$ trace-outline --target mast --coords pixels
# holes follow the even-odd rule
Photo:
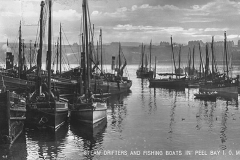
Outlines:
[[[206,44],[206,58],[205,71],[205,81],[207,77],[209,72],[209,61],[208,48],[208,44]]]
[[[173,46],[172,39],[172,35],[170,39],[171,39],[171,42],[172,54],[174,64],[175,74],[176,72],[176,67],[174,55]],[[177,79],[177,74],[176,77]]]
[[[121,55],[120,54],[121,50],[120,41],[119,44],[119,63],[118,72],[120,75],[121,63]]]
[[[22,39],[22,43],[23,41],[22,46],[22,52],[23,50],[22,59],[22,66],[23,67],[20,69],[25,71],[25,52],[24,47],[25,49],[24,39]]]
[[[57,61],[56,68],[56,72],[58,72],[58,65],[59,61],[58,63],[59,57],[59,49],[58,51],[59,47],[59,37],[57,40]]]
[[[52,48],[51,50],[52,45],[51,44],[52,36],[52,32],[51,28],[52,30],[51,23],[52,23],[51,20],[51,14],[52,4],[52,0],[49,0],[49,18],[48,33],[48,53],[47,51],[48,55],[48,91],[50,96],[51,92],[51,56]]]
[[[155,57],[155,69],[154,76],[154,80],[156,77],[156,55]]]
[[[152,45],[152,41],[151,39],[150,46],[150,65],[149,69],[151,72],[151,53]]]
[[[62,39],[61,26],[61,22],[60,24],[60,75],[61,73],[61,69],[62,67],[61,68],[62,60]]]
[[[192,67],[193,71],[193,76],[195,72],[194,60],[195,62],[195,46],[194,44],[193,51],[193,69]]]
[[[191,75],[191,49],[189,47],[189,52],[188,52],[189,54],[188,59],[189,57],[188,70],[188,75]]]
[[[101,61],[101,72],[103,72],[103,67],[102,54],[102,29],[100,29],[100,37],[99,35],[100,41],[100,47]]]
[[[215,73],[214,68],[214,36],[212,36],[212,42],[211,46],[212,52],[212,79]]]
[[[226,66],[227,78],[228,76],[228,71],[229,73],[228,66],[228,62],[227,49],[227,43],[226,30],[224,33],[224,48],[225,60]]]
[[[31,44],[32,40],[30,40],[30,68],[32,68],[32,61],[31,48]]]
[[[22,41],[21,37],[22,39],[21,35],[22,37],[21,32],[21,22],[20,20],[19,34],[19,61],[18,66],[19,72],[18,70],[19,77],[20,79],[20,75],[22,74],[22,42],[20,41]]]
[[[202,58],[201,47],[200,43],[199,44],[200,59],[200,77],[202,77],[202,71],[204,74],[203,63]]]
[[[87,62],[87,73],[86,86],[89,90],[90,88],[90,82],[89,84],[90,80],[90,73],[89,64],[89,60],[88,45],[89,47],[88,40],[88,25],[87,20],[88,22],[87,15],[87,7],[86,0],[83,0],[82,9],[83,7],[84,21],[84,26],[85,24],[84,28],[85,34],[84,32],[85,36],[84,34],[85,38],[85,47]]]
[[[96,57],[97,61],[97,66],[99,63],[98,50],[99,50],[98,47],[98,40],[97,43],[97,50],[96,48],[97,52],[97,59]]]
[[[181,47],[180,45],[179,54],[179,79],[180,77],[181,71],[180,67],[181,59]]]
[[[43,25],[43,8],[45,4],[44,1],[41,1],[40,7],[41,5],[40,20],[40,29],[39,38],[40,36],[39,48],[37,58],[37,75],[38,79],[36,84],[37,88],[36,86],[37,94],[40,95],[41,93],[41,73],[42,59],[42,55],[43,39],[43,27],[42,29]],[[35,42],[35,46],[36,48],[36,44]]]
[[[143,46],[143,42],[142,45],[142,56],[141,67],[141,71],[143,71],[143,65],[144,57]]]

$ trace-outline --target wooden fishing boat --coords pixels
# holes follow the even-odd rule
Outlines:
[[[24,70],[22,69],[27,67],[24,67],[24,61],[25,59],[24,54],[24,50],[22,46],[24,46],[24,44],[22,44],[21,29],[21,23],[20,21],[19,34],[19,56],[18,67],[14,66],[13,67],[14,61],[14,57],[12,54],[12,52],[6,52],[6,68],[0,70],[0,88],[2,88],[3,80],[6,87],[6,90],[18,92],[16,93],[23,93],[29,90],[33,90],[35,85],[36,84],[32,81],[28,80],[28,78],[23,72]],[[7,41],[7,45],[8,47],[8,43]]]
[[[174,88],[178,89],[185,88],[185,78],[179,79],[174,79],[168,78],[170,79],[149,79],[149,83],[150,83],[149,87],[158,87],[165,88],[176,89]]]
[[[153,74],[155,73],[151,70],[151,44],[153,43],[150,43],[150,68],[146,67],[148,66],[148,62],[147,58],[144,53],[145,47],[145,45],[144,47],[142,43],[142,49],[141,60],[141,64],[139,68],[138,68],[136,72],[137,78],[153,78]],[[145,57],[145,66],[144,63],[144,55]]]
[[[4,87],[2,85],[4,80],[4,83],[6,87],[6,89],[10,91],[14,91],[18,93],[23,93],[29,90],[33,90],[34,86],[35,86],[35,82],[22,79],[18,78],[10,77],[11,76],[6,76],[0,73],[0,88]]]
[[[85,87],[85,91],[84,96],[80,97],[80,96],[73,100],[72,103],[70,111],[71,121],[74,122],[82,122],[92,126],[93,125],[101,121],[107,117],[107,107],[106,102],[105,102],[100,99],[95,99],[91,90],[91,85],[90,78],[91,80],[90,74],[91,76],[90,65],[90,54],[88,48],[89,43],[88,38],[88,29],[87,24],[89,17],[88,13],[87,1],[83,0],[83,11],[85,26],[83,26],[84,35],[85,39],[85,48],[84,52],[86,56],[86,61],[87,62],[83,61],[84,65],[85,63],[87,64],[84,73],[86,73],[84,80]]]
[[[68,115],[68,101],[64,99],[59,97],[59,92],[54,87],[52,91],[51,88],[51,47],[51,12],[52,2],[53,1],[49,0],[49,7],[48,5],[49,13],[49,17],[48,40],[47,65],[47,69],[48,73],[47,80],[42,78],[41,75],[42,51],[43,42],[42,33],[43,10],[45,5],[43,1],[41,3],[40,26],[40,42],[38,55],[37,62],[37,72],[36,89],[29,97],[27,104],[27,119],[26,123],[32,126],[40,128],[49,128],[55,131],[61,127],[67,119]]]
[[[200,84],[199,91],[202,92],[217,92],[218,94],[219,95],[224,97],[228,97],[237,98],[238,94],[238,85],[235,83],[220,83],[206,82],[208,83]]]
[[[126,69],[127,63],[127,61],[123,53],[120,42],[119,45],[119,51],[117,56],[117,60],[115,61],[116,56],[112,56],[112,64],[111,68],[112,72],[110,73],[103,73],[100,75],[93,74],[92,77],[90,86],[96,94],[98,90],[101,90],[101,92],[106,93],[114,94],[118,94],[129,91],[132,85],[132,80],[129,80],[129,78],[124,76],[123,75],[124,69]],[[115,63],[116,61],[116,65]]]
[[[81,103],[77,102],[79,103],[73,104],[73,108],[71,108],[71,112],[70,114],[72,123],[73,122],[80,122],[94,125],[95,124],[102,120],[106,118],[107,114],[107,107],[105,102],[100,102],[84,103],[86,102]]]
[[[0,131],[1,129],[0,138],[0,144],[9,145],[13,144],[14,142],[19,136],[23,130],[24,124],[25,119],[26,119],[25,115],[26,111],[26,105],[25,98],[24,98],[17,94],[9,91],[5,91],[5,92],[0,93]]]
[[[158,87],[162,88],[179,89],[184,89],[185,87],[185,79],[186,79],[185,75],[181,74],[180,61],[180,56],[181,48],[180,46],[179,57],[179,67],[177,70],[175,63],[174,54],[173,50],[172,37],[171,38],[171,44],[172,52],[175,71],[175,73],[160,73],[157,75],[162,76],[169,76],[169,78],[156,78],[156,76],[153,77],[155,78],[149,79],[149,87]],[[173,78],[173,76],[176,76],[176,78]],[[155,63],[155,67],[156,69],[156,65]],[[177,72],[178,70],[178,74]]]
[[[239,76],[238,76],[235,78],[230,78],[229,76],[229,72],[228,59],[229,61],[227,50],[227,41],[226,32],[224,32],[224,50],[225,68],[226,69],[223,74],[218,73],[214,71],[214,66],[212,66],[212,72],[211,76],[207,76],[209,71],[208,70],[209,67],[208,64],[209,59],[206,55],[206,61],[205,74],[206,74],[204,82],[200,83],[199,91],[204,92],[217,92],[219,96],[230,98],[231,97],[236,99],[238,96],[238,90],[239,80]]]

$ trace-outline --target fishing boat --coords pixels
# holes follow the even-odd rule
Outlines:
[[[3,145],[10,145],[10,147],[19,136],[22,133],[24,125],[26,109],[26,105],[25,98],[24,98],[17,94],[9,91],[4,91],[4,88],[0,94],[0,131],[1,129],[0,138],[0,144]]]
[[[158,75],[162,77],[163,76],[168,76],[168,78],[156,78],[156,76],[153,77],[155,78],[149,79],[149,87],[158,87],[162,88],[179,89],[184,89],[185,87],[185,79],[186,79],[185,75],[181,74],[181,72],[177,72],[177,70],[181,71],[180,66],[180,61],[179,64],[179,68],[177,69],[176,67],[174,55],[173,48],[172,38],[171,36],[171,40],[172,56],[174,64],[175,72],[176,73],[159,73]],[[173,78],[173,76],[176,76],[176,78]],[[180,52],[179,53],[180,55]]]
[[[148,68],[148,63],[147,54],[146,56],[144,52],[145,50],[145,45],[144,47],[142,43],[141,63],[140,66],[137,70],[136,72],[137,78],[153,78],[153,74],[155,73],[151,70],[151,52],[152,40],[150,43],[150,68]],[[145,58],[145,66],[144,63],[144,56]]]
[[[50,69],[51,63],[51,12],[52,2],[53,1],[49,0],[49,4],[48,8],[49,12],[49,18],[48,39],[48,43],[47,62],[48,75],[46,80],[41,75],[42,52],[42,48],[43,42],[42,34],[43,22],[42,24],[43,16],[43,11],[45,3],[42,0],[41,4],[40,25],[40,42],[37,63],[37,71],[36,90],[31,94],[29,94],[27,105],[27,114],[26,112],[27,121],[26,121],[29,126],[33,126],[39,128],[48,128],[55,131],[61,127],[66,121],[68,116],[68,101],[65,99],[59,97],[59,93],[57,89],[53,87],[53,91],[51,88],[51,67]]]
[[[112,56],[112,64],[111,68],[112,72],[110,73],[103,73],[100,77],[98,76],[93,76],[93,78],[91,81],[91,88],[94,88],[94,93],[97,93],[98,90],[102,90],[100,91],[104,93],[114,94],[118,94],[129,91],[132,85],[132,80],[131,80],[127,77],[123,76],[124,69],[125,69],[127,65],[127,61],[123,53],[122,48],[120,42],[119,45],[119,51],[117,57],[117,58],[114,56]]]
[[[212,72],[213,73],[209,74],[209,60],[207,56],[206,57],[205,77],[205,81],[201,82],[200,85],[199,91],[204,92],[216,92],[221,96],[226,97],[230,97],[237,98],[238,94],[238,88],[239,80],[239,76],[238,76],[235,78],[231,78],[229,75],[229,65],[228,63],[229,59],[227,51],[227,39],[226,32],[224,32],[224,69],[225,67],[224,73],[220,74],[219,72],[215,72],[214,68],[216,68],[213,66]]]
[[[14,91],[18,93],[23,93],[29,90],[33,90],[35,85],[36,84],[32,81],[28,80],[28,78],[25,73],[26,68],[25,63],[24,46],[23,48],[24,44],[22,41],[21,27],[21,23],[20,21],[19,34],[19,56],[18,67],[14,66],[13,67],[14,61],[14,55],[12,55],[12,53],[10,49],[6,51],[6,69],[1,69],[0,72],[0,87],[2,88],[3,81],[1,80],[4,80],[4,85],[5,85],[7,90],[12,91]],[[9,48],[8,44],[8,40],[7,43],[7,48]]]
[[[188,61],[188,67],[185,68],[185,72],[187,73],[187,77],[185,83],[186,87],[191,88],[198,88],[199,86],[199,80],[201,79],[202,63],[202,58],[200,45],[199,43],[200,57],[200,66],[199,68],[200,72],[198,72],[198,71],[195,67],[194,62],[195,64],[195,45],[193,48],[193,52],[191,55],[191,50],[189,47],[188,58],[189,58]]]
[[[92,126],[99,122],[103,120],[107,117],[107,107],[106,102],[105,102],[100,99],[96,99],[93,94],[91,90],[91,84],[90,79],[91,81],[90,59],[90,55],[88,47],[89,43],[88,27],[88,19],[90,18],[88,14],[87,1],[83,0],[82,4],[84,17],[83,17],[85,25],[83,26],[84,36],[84,41],[85,47],[84,54],[85,52],[84,58],[86,55],[86,61],[87,62],[83,61],[82,62],[87,64],[84,73],[86,73],[86,76],[84,76],[84,84],[85,86],[84,91],[84,95],[77,96],[72,102],[70,111],[71,121],[72,122],[78,122],[87,124]]]

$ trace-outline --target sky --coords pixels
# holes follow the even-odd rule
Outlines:
[[[118,42],[131,42],[150,43],[151,39],[155,43],[159,43],[162,41],[170,42],[171,34],[174,42],[185,44],[189,41],[196,40],[201,40],[204,42],[210,42],[213,35],[216,41],[223,41],[224,31],[227,31],[227,40],[233,40],[235,45],[240,37],[240,0],[88,0],[89,11],[91,22],[95,27],[94,31],[95,41],[98,40],[100,27],[103,33],[103,43]],[[13,42],[17,42],[20,20],[22,24],[22,38],[29,43],[30,40],[35,41],[38,34],[38,23],[40,15],[40,0],[0,0],[0,42]],[[65,43],[70,43],[79,42],[79,38],[81,25],[82,11],[82,0],[53,0],[53,40],[55,43],[59,33],[59,25],[61,22],[64,33]]]

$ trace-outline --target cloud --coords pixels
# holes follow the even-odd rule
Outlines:
[[[131,8],[133,12],[134,11],[138,8],[137,5],[133,5]]]
[[[53,15],[54,19],[57,19],[63,21],[61,20],[69,21],[73,21],[80,20],[81,18],[81,14],[77,12],[78,11],[71,9],[67,9],[69,10],[63,10],[53,11]]]
[[[214,32],[212,31],[226,31],[230,29],[228,28],[207,28],[203,31],[209,32],[208,31]]]
[[[230,39],[239,38],[239,35],[228,35],[227,38]]]

